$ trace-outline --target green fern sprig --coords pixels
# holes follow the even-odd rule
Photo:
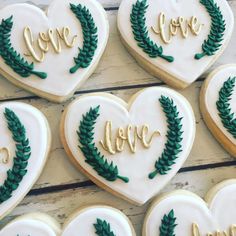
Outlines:
[[[0,203],[2,203],[12,197],[12,192],[16,190],[19,186],[20,183],[27,172],[27,169],[28,161],[31,155],[31,147],[30,147],[28,138],[26,136],[26,131],[24,126],[19,119],[15,113],[11,110],[7,108],[6,108],[4,114],[8,124],[8,128],[11,132],[12,133],[12,137],[16,144],[16,148],[15,155],[13,162],[13,166],[12,169],[8,170],[7,173],[7,177],[2,186],[0,186]]]
[[[47,73],[34,71],[34,63],[29,64],[12,46],[10,38],[11,38],[11,33],[13,25],[13,16],[12,16],[4,20],[5,19],[3,19],[0,25],[0,55],[4,60],[5,64],[9,66],[14,72],[18,74],[24,78],[34,75],[42,79],[44,79],[47,77]]]
[[[79,147],[83,154],[84,154],[86,163],[87,163],[92,166],[95,171],[101,176],[107,180],[110,181],[114,181],[118,179],[120,179],[125,182],[129,182],[129,178],[125,177],[119,175],[118,167],[113,164],[113,162],[109,163],[108,162],[105,158],[99,151],[94,142],[94,126],[96,123],[96,121],[99,116],[99,106],[95,108],[90,108],[89,112],[85,114],[80,122],[80,125],[77,134],[79,138],[79,143],[80,143]]]
[[[171,210],[168,215],[164,215],[164,216],[161,222],[161,226],[159,227],[160,235],[161,236],[175,236],[175,232],[174,231],[176,226],[177,226],[176,222],[176,218],[174,214],[174,210]]]
[[[219,94],[219,98],[217,102],[216,103],[220,118],[223,125],[227,130],[230,134],[232,134],[235,139],[236,137],[236,120],[235,115],[231,110],[230,105],[229,101],[230,102],[232,94],[233,94],[236,81],[236,77],[231,78],[231,77],[226,81],[225,81],[222,88],[220,89]]]
[[[165,144],[165,148],[161,156],[155,164],[155,171],[149,174],[149,178],[152,179],[159,173],[161,175],[166,175],[171,169],[171,167],[175,164],[175,160],[178,158],[178,154],[183,150],[181,150],[182,146],[181,144],[183,131],[182,130],[182,118],[179,117],[179,113],[176,106],[174,104],[173,100],[167,97],[163,96],[159,99],[159,101],[165,114],[167,119],[168,129],[166,137],[167,137],[167,141]]]
[[[163,55],[163,48],[158,46],[152,41],[148,35],[148,32],[146,24],[146,19],[145,15],[148,7],[147,2],[147,0],[137,0],[137,2],[133,5],[132,10],[130,17],[131,24],[134,37],[135,41],[136,40],[139,47],[152,58],[155,58],[160,57],[169,62],[174,62],[174,57],[170,56]]]
[[[95,234],[96,233],[99,236],[114,236],[116,235],[112,232],[109,222],[108,224],[105,220],[97,219],[97,223],[95,224],[94,225],[94,226],[96,230]]]
[[[221,43],[223,40],[226,27],[225,21],[223,16],[219,7],[215,2],[214,0],[200,0],[200,3],[204,5],[211,18],[211,28],[209,36],[208,34],[208,39],[203,42],[202,47],[202,51],[204,52],[195,55],[195,59],[199,60],[205,56],[211,56],[215,54],[220,48],[222,44]]]
[[[74,60],[74,61],[76,65],[70,69],[70,73],[74,73],[80,68],[87,68],[91,63],[93,59],[98,43],[98,36],[97,31],[98,31],[93,18],[89,10],[85,7],[84,8],[81,4],[77,5],[71,4],[70,5],[72,11],[80,22],[82,27],[83,35],[83,48],[79,49],[80,51],[78,55]]]

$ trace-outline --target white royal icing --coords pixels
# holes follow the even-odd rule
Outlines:
[[[47,32],[49,28],[53,29],[67,27],[71,28],[71,36],[77,35],[75,47],[67,49],[62,42],[62,53],[56,54],[51,47],[49,51],[45,56],[45,61],[41,63],[35,62],[35,70],[45,72],[49,75],[45,80],[40,79],[34,76],[30,76],[29,78],[23,78],[14,72],[10,67],[5,64],[3,59],[0,57],[0,66],[2,70],[10,76],[14,78],[17,82],[30,87],[47,94],[62,97],[66,97],[84,82],[84,80],[88,78],[95,68],[105,48],[109,32],[109,28],[105,12],[101,5],[96,0],[55,0],[50,5],[47,11],[47,15],[40,9],[32,5],[26,4],[18,4],[10,5],[0,10],[0,19],[5,19],[13,15],[13,28],[11,36],[12,45],[22,56],[28,52],[24,41],[23,34],[24,28],[27,26],[31,28],[34,38],[38,37],[39,32]],[[70,2],[77,5],[80,4],[87,7],[91,13],[98,30],[98,45],[93,60],[88,68],[84,69],[79,69],[76,73],[72,74],[68,71],[75,65],[74,59],[79,53],[78,47],[83,47],[83,35],[81,25],[79,21],[71,10],[70,7]],[[32,57],[23,56],[29,62],[33,62]]]
[[[222,67],[222,69],[218,70],[209,81],[205,93],[205,99],[204,101],[207,111],[215,123],[228,139],[235,145],[236,145],[236,140],[227,130],[223,125],[217,108],[216,103],[219,99],[219,92],[223,85],[225,81],[227,81],[230,76],[232,78],[236,76],[236,65],[230,65],[228,66]],[[235,85],[231,98],[230,102],[229,100],[231,111],[236,114],[236,87]]]
[[[159,235],[159,229],[161,225],[161,220],[163,219],[164,215],[168,215],[171,210],[174,210],[174,214],[176,218],[176,222],[177,226],[175,228],[174,234],[177,236],[183,235],[187,235],[192,236],[192,224],[195,223],[199,226],[201,235],[207,235],[208,232],[213,232],[218,228],[216,223],[213,219],[211,213],[206,204],[203,200],[198,197],[187,192],[183,191],[182,193],[174,193],[167,196],[162,200],[153,206],[146,217],[143,231],[145,236],[154,236]]]
[[[205,8],[200,2],[199,0],[169,0],[165,1],[161,0],[148,0],[147,3],[149,6],[146,15],[146,23],[150,38],[160,46],[162,46],[164,51],[164,55],[169,55],[174,57],[175,60],[172,64],[160,58],[152,59],[145,53],[142,50],[137,44],[133,35],[130,20],[130,16],[133,4],[135,4],[137,0],[123,0],[120,6],[118,16],[118,27],[121,34],[127,44],[136,52],[139,57],[143,58],[153,65],[159,68],[163,71],[169,73],[180,80],[189,84],[195,80],[215,61],[217,57],[223,50],[230,38],[233,30],[234,22],[233,14],[226,0],[214,0],[219,6],[225,20],[226,28],[222,45],[224,45],[216,54],[216,56],[206,56],[200,60],[195,60],[194,57],[196,53],[202,53],[202,44],[207,37],[210,31],[211,19]],[[173,37],[173,41],[169,44],[164,44],[161,40],[160,36],[153,33],[153,32],[150,28],[153,26],[157,27],[157,23],[158,17],[161,12],[165,13],[167,24],[171,18],[178,18],[180,15],[188,19],[195,15],[199,20],[199,22],[204,24],[202,30],[198,36],[193,36],[193,34],[189,33],[189,37],[184,40],[179,31],[176,36]]]
[[[152,87],[144,90],[137,94],[130,107],[123,101],[114,96],[102,94],[96,94],[79,98],[68,107],[64,122],[64,132],[66,142],[73,156],[80,165],[84,169],[102,183],[123,196],[139,204],[143,204],[160,191],[177,172],[189,155],[195,136],[195,120],[193,112],[187,100],[175,91],[166,88],[158,87]],[[89,111],[90,107],[94,108],[100,104],[100,114],[95,125],[94,136],[95,144],[109,162],[113,161],[118,167],[120,175],[125,176],[129,178],[129,184],[119,180],[112,182],[106,180],[95,172],[91,166],[86,163],[82,153],[78,147],[78,141],[77,132],[83,114]],[[165,113],[163,112],[159,102],[161,95],[167,96],[173,100],[179,112],[179,116],[182,117],[183,131],[182,151],[178,156],[176,163],[166,175],[159,175],[151,180],[147,176],[155,170],[154,165],[163,151],[166,140],[166,135],[167,127]],[[160,131],[161,136],[154,139],[150,149],[144,149],[140,143],[137,146],[137,152],[133,155],[127,146],[123,152],[112,155],[102,149],[99,143],[104,137],[104,129],[106,121],[112,121],[113,129],[113,135],[119,127],[127,128],[128,124],[139,125],[148,124],[151,133],[156,130]]]
[[[236,225],[236,211],[234,210],[236,206],[236,180],[231,180],[233,181],[226,182],[225,186],[224,186],[224,182],[222,183],[223,187],[217,191],[215,195],[211,200],[209,204],[209,207],[215,219],[219,225],[221,230],[229,230],[229,228],[232,224]]]
[[[57,235],[53,229],[47,224],[44,222],[38,220],[30,219],[23,219],[21,220],[17,220],[9,224],[3,229],[0,232],[0,236],[57,236]]]
[[[5,108],[9,108],[17,115],[21,122],[24,126],[26,130],[26,136],[29,140],[29,144],[31,148],[31,155],[28,161],[27,172],[23,179],[20,183],[18,188],[12,193],[12,197],[6,201],[0,204],[0,218],[1,218],[16,206],[22,199],[27,193],[33,185],[39,176],[44,166],[50,146],[50,138],[48,129],[48,125],[46,119],[42,113],[37,109],[27,104],[22,103],[18,102],[7,102],[0,105],[0,131],[1,135],[0,144],[0,148],[5,147],[9,149],[10,157],[9,162],[6,164],[0,163],[0,186],[2,185],[7,177],[7,171],[12,168],[13,164],[13,157],[15,157],[15,142],[12,138],[12,134],[8,128],[6,120],[4,116]]]
[[[74,214],[73,219],[72,219],[66,224],[61,236],[72,236],[85,235],[96,236],[96,231],[94,225],[95,224],[97,223],[97,219],[105,220],[106,222],[110,224],[110,228],[114,235],[119,236],[133,236],[133,230],[131,224],[128,220],[128,218],[119,211],[115,209],[109,207],[103,206],[93,206],[80,211],[75,215]]]
[[[192,230],[192,224],[194,223],[198,225],[200,235],[209,235],[206,233],[212,233],[212,235],[219,235],[215,233],[219,230],[222,234],[224,230],[228,235],[232,235],[229,232],[232,226],[235,225],[236,219],[236,214],[234,210],[236,203],[236,180],[229,180],[221,183],[212,189],[206,197],[207,203],[193,193],[186,191],[176,191],[163,196],[156,200],[148,212],[144,222],[143,231],[143,236],[152,236],[159,235],[159,228],[161,224],[161,219],[173,209],[177,225],[175,228],[174,235],[193,235]]]

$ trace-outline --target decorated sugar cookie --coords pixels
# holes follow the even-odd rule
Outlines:
[[[124,214],[118,210],[107,206],[91,206],[77,211],[65,224],[61,236],[75,236],[80,235],[103,236],[134,236],[136,235],[132,225],[128,218]]]
[[[236,207],[236,180],[229,180],[221,183],[216,186],[211,190],[209,192],[205,198],[206,202],[196,195],[187,191],[176,191],[159,197],[153,204],[147,213],[143,227],[143,236],[174,236],[174,235],[178,236],[182,235],[197,236],[205,235],[212,236],[232,236],[236,234],[236,223],[235,225],[236,214],[233,209]]]
[[[4,227],[0,232],[0,236],[53,236],[60,236],[61,234],[61,228],[59,224],[51,217],[45,214],[39,213],[32,213],[17,218]]]
[[[49,216],[45,214],[39,213],[34,213],[25,215],[17,218],[13,221],[4,227],[0,232],[0,236],[57,236],[76,236],[80,235],[99,236],[136,236],[132,225],[128,218],[124,214],[118,210],[111,207],[105,206],[94,206],[87,207],[79,210],[69,218],[62,228],[60,226],[54,219]]]
[[[27,104],[14,102],[0,104],[0,131],[1,135],[0,144],[0,218],[4,217],[7,214],[21,201],[31,188],[38,178],[45,164],[50,147],[50,132],[48,124],[43,114],[35,108]]]
[[[92,73],[95,69],[104,51],[107,41],[109,32],[109,28],[105,11],[99,3],[95,0],[54,0],[48,8],[46,13],[34,6],[27,4],[18,4],[10,5],[0,10],[0,68],[3,75],[13,83],[38,95],[53,101],[60,102],[66,99],[73,94]]]
[[[236,64],[227,65],[220,67],[214,71],[209,75],[202,88],[200,98],[200,105],[202,114],[205,121],[212,133],[223,147],[231,154],[236,157],[236,104]]]
[[[192,147],[195,135],[195,118],[191,107],[185,98],[175,91],[166,88],[156,87],[152,87],[144,90],[134,95],[128,104],[119,98],[109,94],[103,93],[99,93],[81,97],[71,103],[64,113],[61,124],[61,140],[68,155],[76,166],[93,181],[100,186],[113,193],[123,198],[136,204],[143,204],[159,192],[178,171],[188,156]]]
[[[129,51],[135,58],[142,67],[168,84],[177,88],[184,88],[196,80],[204,71],[211,66],[222,53],[226,47],[232,34],[234,22],[233,14],[226,0],[169,0],[165,1],[159,0],[123,0],[120,6],[118,14],[118,28],[120,32],[122,41]]]

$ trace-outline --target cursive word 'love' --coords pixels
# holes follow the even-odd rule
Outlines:
[[[29,53],[24,55],[33,57],[34,60],[38,62],[43,62],[45,58],[45,53],[49,52],[50,44],[52,48],[57,54],[61,53],[62,49],[62,43],[63,41],[66,47],[70,48],[74,47],[76,41],[77,35],[71,36],[71,31],[69,27],[64,27],[60,30],[59,28],[56,28],[56,30],[50,29],[45,33],[44,32],[40,32],[36,40],[34,39],[32,31],[29,27],[25,27],[24,32],[24,40]]]
[[[100,143],[104,150],[108,152],[113,155],[124,150],[125,144],[126,143],[127,143],[129,148],[132,153],[135,153],[137,148],[137,141],[140,140],[144,148],[150,148],[151,145],[154,137],[156,136],[160,136],[160,132],[158,131],[153,132],[149,138],[147,137],[149,133],[149,129],[148,125],[144,125],[139,129],[138,125],[133,127],[133,126],[129,124],[126,129],[119,127],[116,134],[114,145],[113,146],[112,137],[113,137],[112,130],[112,123],[111,121],[107,121],[105,126],[104,135],[104,140],[101,140]]]

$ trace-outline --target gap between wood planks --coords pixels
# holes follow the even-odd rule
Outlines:
[[[86,181],[85,181],[77,183],[66,184],[62,185],[58,185],[47,187],[35,189],[31,190],[27,195],[28,196],[34,196],[46,194],[68,190],[87,187],[95,185],[92,181],[88,180]],[[218,163],[208,164],[203,165],[195,166],[184,167],[179,170],[178,173],[183,173],[197,171],[211,169],[220,168],[225,167],[236,166],[236,160],[234,161],[222,162]]]

